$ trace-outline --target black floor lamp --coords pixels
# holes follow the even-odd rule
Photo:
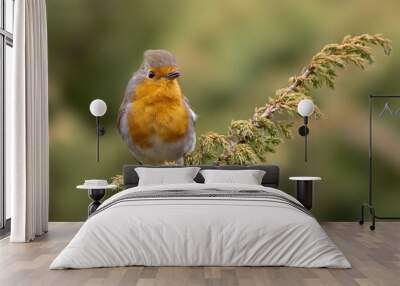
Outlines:
[[[95,99],[90,103],[90,107],[89,108],[92,115],[96,117],[96,145],[97,149],[96,158],[98,163],[100,159],[99,148],[100,150],[100,142],[99,137],[104,135],[105,133],[105,128],[100,125],[100,117],[104,116],[107,110],[107,106],[105,102],[103,100],[99,99]]]
[[[313,114],[315,107],[313,101],[309,99],[302,99],[298,104],[298,105],[297,109],[299,114],[303,117],[304,121],[304,125],[299,128],[298,131],[299,135],[303,136],[305,139],[305,150],[304,157],[306,163],[308,160],[308,137],[309,133],[308,122],[308,118]]]

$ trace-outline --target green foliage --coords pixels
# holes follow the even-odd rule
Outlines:
[[[229,127],[227,135],[222,135],[212,132],[201,135],[198,140],[197,149],[185,157],[185,164],[207,164],[211,162],[218,165],[231,164],[245,165],[258,163],[266,160],[267,154],[275,151],[276,146],[280,144],[284,138],[290,138],[290,132],[293,122],[279,122],[274,118],[274,114],[286,114],[293,115],[296,111],[298,102],[305,98],[312,98],[312,91],[325,86],[333,89],[337,75],[336,70],[344,68],[349,65],[354,65],[363,69],[374,62],[370,45],[381,46],[386,54],[391,54],[391,41],[379,34],[375,35],[363,34],[358,36],[346,36],[340,44],[328,44],[312,58],[308,66],[303,69],[301,74],[290,78],[288,87],[277,90],[275,96],[271,97],[264,106],[256,108],[253,117],[247,120],[234,120]],[[316,116],[320,115],[319,109],[317,109]]]
[[[207,163],[213,162],[218,159],[219,154],[221,153],[229,147],[229,143],[225,135],[221,135],[217,133],[213,132],[208,132],[208,133],[201,135],[198,140],[197,147],[197,152],[193,152],[185,157],[185,164],[192,165],[209,164]]]
[[[112,183],[111,184],[118,186],[117,187],[116,191],[122,191],[123,189],[123,176],[121,175],[116,175],[112,177],[108,180]]]

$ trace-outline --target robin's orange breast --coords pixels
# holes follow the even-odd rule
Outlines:
[[[184,104],[182,94],[177,81],[166,81],[159,84],[148,84],[145,82],[139,85],[136,89],[131,107],[128,113],[128,126],[130,135],[133,143],[139,145],[142,149],[152,147],[151,138],[156,136],[164,142],[171,143],[175,142],[183,138],[187,134],[189,122],[189,114]]]

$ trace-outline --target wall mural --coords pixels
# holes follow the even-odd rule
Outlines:
[[[134,0],[109,1],[105,0],[87,1],[58,0],[47,2],[49,53],[49,106],[50,182],[49,217],[51,221],[81,221],[87,218],[87,206],[90,201],[85,192],[75,190],[76,186],[87,179],[107,179],[122,172],[123,164],[183,164],[188,165],[207,164],[275,164],[281,167],[280,188],[291,195],[297,191],[289,176],[319,176],[324,178],[315,193],[314,215],[321,220],[354,220],[360,217],[360,204],[366,200],[368,184],[368,94],[399,94],[400,53],[392,52],[389,58],[383,53],[375,33],[381,33],[396,43],[400,41],[400,33],[397,26],[400,1],[370,1],[367,6],[351,1],[317,1],[302,5],[290,5],[285,1],[160,1],[155,2]],[[180,76],[174,80],[197,117],[194,127],[196,141],[193,152],[186,151],[190,144],[183,144],[172,152],[167,152],[170,142],[178,141],[186,127],[184,123],[163,135],[166,144],[144,148],[160,156],[145,158],[134,149],[147,145],[152,132],[161,133],[161,128],[151,129],[144,122],[153,116],[133,116],[131,126],[140,126],[130,133],[127,118],[125,130],[116,127],[116,120],[128,110],[124,97],[128,82],[144,62],[143,53],[149,49],[166,49],[175,59]],[[400,141],[400,125],[396,121],[399,104],[390,102],[381,121],[377,115],[376,133],[382,144],[375,144],[374,157],[379,175],[379,194],[375,202],[382,215],[394,215],[398,210],[398,175],[400,171],[400,158],[394,143]],[[309,120],[308,163],[305,162],[305,138],[298,135],[297,130],[304,120],[296,112],[296,105],[302,98],[311,98],[324,113],[323,120],[315,120],[321,112],[317,109]],[[100,162],[96,160],[96,128],[94,118],[87,108],[94,99],[102,99],[107,105],[107,113],[99,119],[106,132],[100,139]],[[366,71],[361,73],[352,61],[357,65],[360,57],[365,58]],[[373,35],[351,37],[342,43],[342,35],[360,35],[369,31]],[[372,51],[378,64],[370,66],[368,58]],[[329,90],[333,73],[337,73],[334,90]],[[140,131],[147,136],[133,134]],[[116,193],[110,190],[108,196]]]

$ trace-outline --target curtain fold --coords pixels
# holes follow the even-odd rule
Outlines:
[[[48,182],[49,178],[48,159],[48,79],[47,56],[47,34],[46,5],[45,0],[21,0],[15,2],[15,33],[14,44],[15,60],[14,83],[14,93],[10,99],[10,109],[6,116],[6,125],[11,131],[7,133],[6,146],[7,153],[6,164],[10,171],[6,175],[6,186],[11,188],[11,231],[10,242],[27,242],[48,231]]]

